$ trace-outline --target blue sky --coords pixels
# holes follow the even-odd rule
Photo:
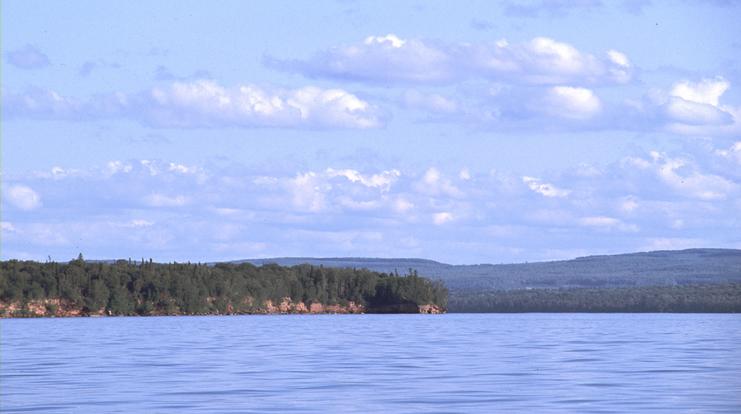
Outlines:
[[[159,261],[205,261],[278,256],[422,257],[454,263],[495,263],[573,258],[581,255],[695,247],[741,247],[741,28],[741,3],[733,1],[544,1],[460,2],[425,1],[389,2],[322,1],[318,2],[58,2],[4,1],[2,9],[2,258],[67,259],[81,252],[88,258],[151,257]]]

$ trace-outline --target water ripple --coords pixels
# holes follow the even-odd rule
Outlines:
[[[0,412],[88,413],[174,412],[181,413],[328,413],[391,412],[395,413],[584,412],[741,412],[741,317],[734,315],[590,315],[586,314],[468,315],[348,315],[236,317],[177,317],[1,320]]]

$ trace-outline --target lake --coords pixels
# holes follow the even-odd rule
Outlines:
[[[87,413],[327,413],[444,413],[537,412],[741,412],[741,315],[677,314],[451,314],[443,315],[324,315],[22,319],[1,320],[0,408],[2,412]]]

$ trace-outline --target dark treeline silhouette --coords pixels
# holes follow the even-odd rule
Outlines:
[[[370,271],[365,269],[327,268],[308,265],[285,267],[274,264],[268,264],[258,267],[251,264],[217,264],[213,265],[182,263],[163,264],[146,261],[121,260],[113,262],[86,262],[81,256],[68,263],[8,260],[0,262],[0,302],[7,304],[26,304],[35,300],[58,299],[81,309],[83,314],[96,312],[112,315],[251,313],[260,311],[266,302],[279,303],[285,298],[308,305],[315,303],[326,305],[346,305],[350,302],[367,307],[408,304],[421,305],[435,305],[444,309],[447,303],[447,291],[443,285],[418,276],[414,270],[405,276]]]
[[[542,289],[492,291],[479,293],[451,291],[449,306],[450,312],[591,312],[689,312],[708,313],[721,312],[736,313],[741,312],[741,283],[680,286],[650,286],[594,289],[590,288]]]

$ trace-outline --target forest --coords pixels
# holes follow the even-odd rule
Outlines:
[[[475,293],[471,292],[451,292],[449,307],[451,312],[483,313],[492,312],[500,313],[519,312],[614,312],[636,313],[645,312],[702,313],[741,313],[741,283],[729,283],[727,284],[715,284],[602,288],[575,288],[506,290]]]
[[[7,307],[11,304],[19,304],[10,316],[28,316],[28,303],[35,301],[46,303],[48,314],[54,314],[59,302],[80,310],[80,314],[131,315],[181,315],[243,313],[264,313],[268,302],[276,304],[289,300],[294,303],[348,306],[351,302],[370,312],[400,305],[432,305],[443,311],[447,305],[447,290],[441,282],[434,282],[419,276],[411,270],[405,275],[350,268],[326,268],[321,266],[301,265],[286,267],[275,264],[267,264],[259,267],[248,263],[236,264],[223,263],[215,264],[174,263],[164,264],[147,261],[120,260],[109,262],[88,262],[81,256],[67,263],[8,260],[0,262],[0,303]]]

